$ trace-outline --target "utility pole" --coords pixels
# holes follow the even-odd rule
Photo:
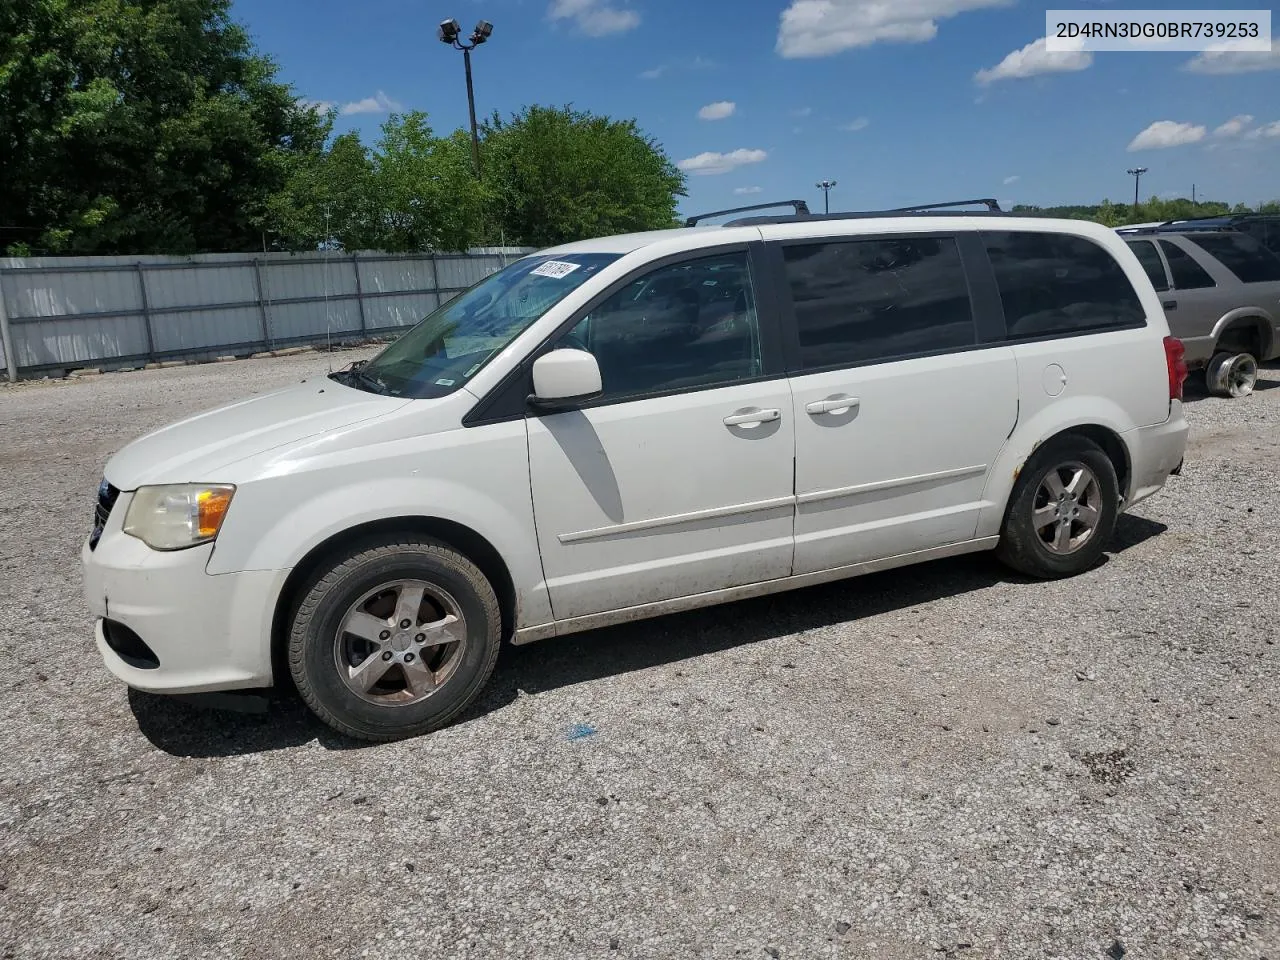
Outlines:
[[[1137,215],[1139,206],[1139,185],[1141,176],[1148,172],[1148,168],[1144,167],[1128,168],[1127,173],[1135,178],[1134,197],[1133,211],[1135,216]]]
[[[829,214],[829,190],[837,185],[837,181],[833,180],[825,179],[815,184],[816,187],[823,190],[824,194],[824,213]]]

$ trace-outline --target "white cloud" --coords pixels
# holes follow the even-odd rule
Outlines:
[[[736,112],[736,104],[731,101],[718,101],[706,105],[699,109],[698,114],[699,119],[706,121],[722,120],[731,116]]]
[[[1019,181],[1021,177],[1018,175],[1010,175],[1012,176],[1005,177],[1003,181],[1003,185],[1010,185]]]
[[[308,109],[321,114],[326,113],[337,105],[333,101],[320,100],[305,98],[298,98],[296,102],[300,109]]]
[[[1249,51],[1211,50],[1202,52],[1184,64],[1182,69],[1193,73],[1210,74],[1231,74],[1246,73],[1280,69],[1280,44],[1274,43],[1271,51]]]
[[[870,123],[869,119],[865,117],[859,117],[852,121],[841,125],[839,129],[850,132],[857,132],[866,129]]]
[[[729,172],[741,166],[762,162],[769,156],[765,150],[740,148],[727,153],[713,152],[705,152],[681,161],[677,165],[681,170],[696,175],[715,175]]]
[[[1253,140],[1265,138],[1276,138],[1280,137],[1280,121],[1275,121],[1253,130],[1246,134],[1246,138]]]
[[[753,195],[762,193],[762,187],[757,186],[736,187],[733,192],[736,195]]]
[[[978,84],[985,85],[1001,80],[1023,78],[1050,73],[1082,71],[1090,67],[1093,62],[1093,54],[1080,50],[1057,52],[1048,51],[1046,38],[1042,37],[1020,49],[1010,53],[995,67],[979,70],[973,77]]]
[[[340,114],[345,115],[388,113],[403,110],[403,105],[389,97],[380,89],[374,96],[365,98],[361,100],[347,103],[341,107]]]
[[[640,24],[640,15],[634,11],[613,6],[606,0],[552,0],[548,10],[548,16],[552,21],[572,20],[577,29],[588,36],[597,37],[629,31]]]
[[[691,58],[664,63],[640,73],[639,78],[649,80],[655,80],[674,72],[705,70],[712,69],[718,66],[716,61],[698,55]]]
[[[811,116],[813,112],[813,108],[809,106],[802,107],[791,110],[791,115],[798,118],[803,118]]]
[[[937,21],[971,10],[1009,5],[1016,0],[872,0],[792,0],[781,15],[776,45],[777,52],[785,58],[801,58],[829,56],[850,49],[869,46],[877,42],[917,43],[932,40],[937,32]]]
[[[1194,143],[1205,138],[1207,131],[1205,126],[1166,120],[1155,122],[1142,131],[1132,140],[1127,149],[1131,152],[1147,149],[1162,149]]]
[[[1242,133],[1254,120],[1253,115],[1237,115],[1222,124],[1213,131],[1213,136],[1217,138],[1226,138],[1235,137]]]

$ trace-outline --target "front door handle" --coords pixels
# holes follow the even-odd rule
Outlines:
[[[859,398],[849,397],[813,401],[805,406],[806,412],[815,415],[846,412],[851,409],[858,408],[860,404]]]
[[[1176,300],[1162,301],[1162,307],[1166,310],[1176,310],[1178,305]]]
[[[775,408],[750,411],[726,416],[722,422],[727,426],[735,426],[752,427],[779,420],[781,416],[781,411]]]

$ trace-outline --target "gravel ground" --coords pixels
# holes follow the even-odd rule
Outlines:
[[[287,697],[261,715],[223,714],[124,690],[100,665],[80,591],[78,558],[103,460],[131,437],[182,415],[325,370],[327,359],[313,355],[112,375],[0,389],[0,650],[12,667],[0,703],[6,736],[0,768],[0,957],[566,957],[931,958],[1280,957],[1280,777],[1275,545],[1280,532],[1280,388],[1238,401],[1199,398],[1187,406],[1193,437],[1185,474],[1123,521],[1115,553],[1095,571],[1065,583],[1022,583],[979,555],[505,651],[484,699],[452,728],[411,742],[367,747],[336,738]],[[1270,368],[1261,387],[1280,387],[1280,369]]]

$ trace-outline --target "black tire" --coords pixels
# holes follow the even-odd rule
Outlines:
[[[289,669],[301,697],[318,718],[344,735],[371,741],[389,741],[425,734],[449,723],[474,700],[492,673],[501,645],[501,616],[495,591],[479,569],[462,554],[443,544],[425,539],[409,538],[365,545],[318,573],[304,590],[294,613],[288,647]],[[456,603],[462,616],[465,637],[451,673],[433,692],[416,702],[388,704],[370,702],[348,688],[334,659],[339,627],[354,602],[383,585],[404,580],[421,580],[446,593]]]
[[[1036,451],[1024,466],[1012,493],[996,553],[1003,563],[1019,573],[1041,579],[1056,579],[1074,576],[1090,569],[1097,564],[1113,536],[1118,516],[1120,495],[1115,467],[1104,451],[1094,442],[1083,436],[1069,434],[1052,440]],[[1054,552],[1036,528],[1033,518],[1041,488],[1054,470],[1063,470],[1066,464],[1082,464],[1093,473],[1098,485],[1098,520],[1091,534],[1070,553]]]

